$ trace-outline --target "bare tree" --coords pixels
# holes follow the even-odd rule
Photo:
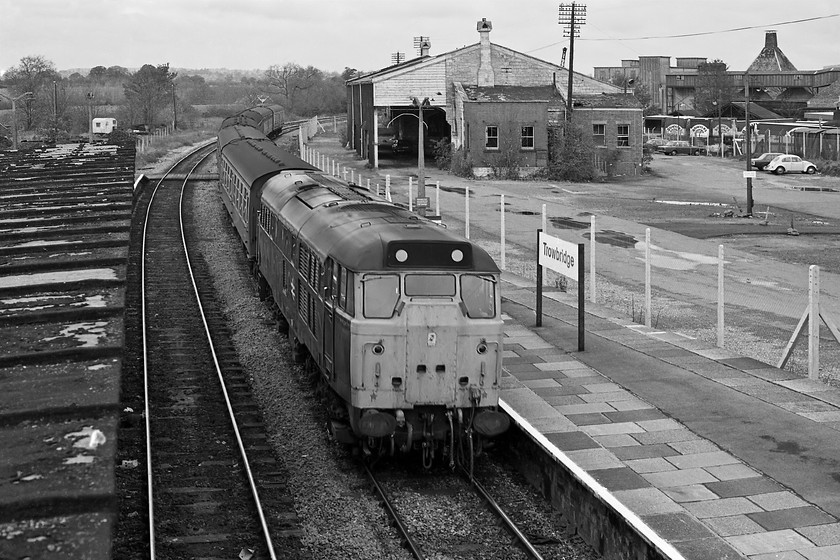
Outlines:
[[[173,81],[177,74],[170,72],[168,64],[154,66],[147,64],[132,75],[130,81],[124,84],[125,97],[128,101],[131,114],[141,116],[145,124],[153,125],[159,112],[166,106],[172,98],[173,92]]]
[[[711,62],[701,62],[697,68],[697,79],[694,97],[694,107],[700,114],[713,113],[717,104],[721,106],[731,101],[733,97],[735,88],[731,76],[727,73],[728,67],[724,61],[715,59]]]
[[[304,68],[294,63],[287,63],[282,66],[272,65],[266,70],[264,76],[271,93],[279,93],[283,100],[282,104],[288,111],[293,111],[298,97],[301,92],[309,89],[322,78],[322,72],[311,66]]]
[[[47,107],[52,107],[53,82],[61,80],[53,62],[48,60],[42,55],[23,57],[18,66],[10,68],[6,75],[5,80],[17,96],[31,91],[34,95],[26,97],[22,101],[25,117],[26,129],[31,129],[38,119],[39,113],[39,108],[46,111]]]

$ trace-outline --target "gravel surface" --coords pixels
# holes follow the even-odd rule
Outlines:
[[[313,375],[290,361],[290,345],[285,335],[279,333],[269,306],[257,297],[256,284],[248,273],[244,253],[218,196],[215,183],[196,183],[192,212],[201,218],[199,250],[211,267],[218,297],[231,330],[240,362],[247,373],[269,432],[270,442],[289,474],[289,483],[303,532],[301,558],[332,559],[390,559],[409,558],[365,478],[346,449],[328,440],[324,409],[313,395]],[[567,536],[564,522],[515,469],[501,458],[487,455],[481,464],[486,477],[484,483],[502,506],[512,508],[525,533],[543,537],[546,557],[568,560],[589,560],[599,557],[579,537]],[[452,523],[450,510],[432,506],[423,518],[429,527]],[[470,545],[435,556],[439,558],[472,558],[475,548]],[[434,476],[430,475],[429,483],[434,485]]]

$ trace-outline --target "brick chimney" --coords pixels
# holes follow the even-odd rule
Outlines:
[[[774,50],[778,48],[777,36],[775,30],[767,30],[765,38],[765,49],[774,49]]]
[[[494,73],[492,65],[491,46],[489,35],[492,28],[492,23],[484,18],[477,23],[477,30],[480,36],[480,59],[477,80],[477,85],[481,87],[493,87],[495,84]]]

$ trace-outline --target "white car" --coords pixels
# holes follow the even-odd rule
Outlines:
[[[816,173],[817,169],[814,163],[805,160],[795,155],[786,154],[780,155],[775,158],[768,164],[764,168],[765,171],[772,172],[776,174],[783,174],[787,172],[796,172],[812,174]]]

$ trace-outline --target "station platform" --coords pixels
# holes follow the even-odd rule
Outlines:
[[[505,317],[503,406],[532,438],[613,510],[623,517],[666,559],[715,560],[746,558],[753,560],[832,560],[840,557],[840,390],[681,335],[637,325],[613,310],[586,302],[585,350],[578,353],[577,298],[561,292],[544,292],[542,326],[535,327],[536,287],[532,281],[503,272],[503,310]]]

